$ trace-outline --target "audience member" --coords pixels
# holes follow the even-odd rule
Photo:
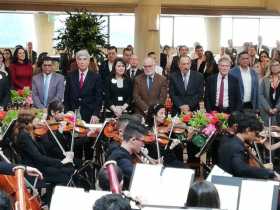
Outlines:
[[[42,58],[42,73],[33,76],[32,81],[32,94],[33,104],[35,108],[47,108],[49,103],[56,100],[61,101],[63,101],[64,95],[64,77],[60,74],[54,72],[53,62],[52,58],[46,56]]]
[[[17,48],[16,49],[13,56],[13,62],[10,66],[9,69],[11,76],[11,84],[13,88],[17,90],[22,89],[25,87],[29,87],[31,90],[32,82],[32,78],[33,70],[31,64],[29,64],[28,59],[26,55],[24,48]]]
[[[155,52],[153,51],[152,51],[148,53],[147,56],[153,58],[154,59],[156,64],[155,68],[155,72],[160,75],[164,75],[163,68],[161,66],[157,65],[157,56]]]
[[[111,71],[112,71],[112,67],[114,62],[117,57],[117,48],[115,46],[111,46],[107,48],[107,60],[102,62],[99,68],[99,73],[103,82],[106,82],[109,76]]]
[[[170,69],[170,73],[177,71],[180,72],[179,65],[178,67],[179,63],[179,59],[180,57],[184,57],[188,55],[189,51],[189,49],[186,45],[182,45],[180,46],[179,47],[179,53],[178,55],[173,57]]]
[[[5,48],[3,52],[5,60],[5,64],[8,69],[10,65],[11,64],[13,59],[12,56],[12,52],[9,48]]]
[[[129,111],[131,107],[132,95],[133,88],[131,79],[126,75],[126,66],[123,59],[121,58],[117,58],[114,62],[111,74],[106,82],[105,89],[105,102],[106,108],[110,110],[111,114],[110,116],[105,116],[108,117],[119,117],[125,112]]]
[[[135,103],[135,109],[136,113],[140,113],[141,114],[146,115],[148,110],[149,106],[160,103],[164,104],[167,94],[167,83],[166,79],[162,76],[156,73],[155,72],[155,63],[154,59],[148,57],[144,59],[144,74],[142,74],[136,77],[134,82],[133,95],[133,99]]]

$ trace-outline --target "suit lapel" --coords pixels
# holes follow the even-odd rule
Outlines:
[[[84,90],[84,88],[85,90],[90,80],[91,76],[91,72],[89,71],[88,71],[84,80],[83,86],[81,90],[82,93]]]
[[[38,90],[40,101],[43,102],[44,100],[44,74],[42,73],[39,78],[39,85],[38,83],[39,87],[39,92]]]
[[[193,84],[192,85],[193,79],[193,75],[191,71],[190,69],[189,72],[190,70],[189,75],[190,73],[188,82],[186,92],[189,92]]]
[[[181,95],[185,95],[186,92],[184,86],[184,82],[180,71],[179,73],[178,71],[177,75],[177,79],[179,91],[181,92]]]
[[[79,70],[76,70],[73,76],[74,83],[76,87],[75,89],[78,90],[80,90],[79,79]]]
[[[213,82],[212,80],[213,84],[213,88],[212,91],[213,91],[212,95],[215,96],[214,99],[214,103],[216,103],[216,99],[217,95],[216,96],[217,92],[217,82],[218,74],[213,77]]]

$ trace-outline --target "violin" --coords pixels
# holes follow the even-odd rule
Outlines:
[[[120,134],[119,130],[117,126],[117,122],[114,120],[110,120],[106,125],[103,132],[106,137],[111,139],[115,141],[120,144],[121,144],[122,140],[122,138]]]

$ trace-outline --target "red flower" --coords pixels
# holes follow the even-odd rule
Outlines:
[[[192,114],[188,114],[183,116],[183,121],[184,123],[188,123],[190,120],[192,116],[190,115]]]
[[[6,112],[2,111],[0,111],[0,120],[3,120],[6,114]]]
[[[19,95],[19,96],[23,96],[24,92],[24,90],[22,89],[17,91]]]
[[[214,116],[210,119],[210,123],[214,125],[218,122],[219,122],[219,119],[215,116]]]

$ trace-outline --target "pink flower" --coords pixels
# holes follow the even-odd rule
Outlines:
[[[212,124],[208,124],[202,131],[206,136],[210,136],[211,133],[215,131],[216,131],[216,127]]]
[[[34,104],[33,103],[32,96],[30,95],[26,98],[25,103],[25,104],[30,105]]]
[[[210,124],[211,124],[215,125],[218,121],[219,123],[219,120],[215,115],[208,113],[206,113],[206,117],[210,120]]]

